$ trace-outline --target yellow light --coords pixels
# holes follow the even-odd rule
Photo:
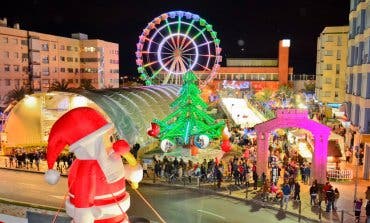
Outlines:
[[[25,95],[25,102],[24,100],[25,105],[29,107],[33,107],[36,106],[37,102],[37,98],[33,97],[34,96]]]
[[[299,103],[298,106],[298,108],[302,109],[306,109],[307,107],[305,104],[301,103]]]
[[[285,47],[290,47],[290,39],[283,39],[282,42],[282,46]]]

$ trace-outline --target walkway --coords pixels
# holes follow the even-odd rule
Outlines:
[[[297,215],[297,222],[301,215],[302,222],[307,219],[318,221],[327,222],[343,222],[350,223],[354,222],[353,203],[354,182],[331,182],[333,186],[338,188],[341,194],[338,203],[338,208],[337,212],[326,213],[323,204],[321,209],[317,207],[311,207],[309,197],[309,185],[301,184],[301,208],[299,208],[299,202],[295,201],[290,201],[287,212]],[[236,186],[232,181],[224,180],[221,189],[217,189],[214,182],[200,183],[197,178],[193,178],[190,184],[187,179],[185,181],[181,179],[172,182],[171,185],[179,187],[185,187],[196,190],[206,190],[210,192],[240,200],[246,200],[254,202],[263,208],[270,208],[280,210],[280,205],[276,202],[264,202],[259,198],[257,190],[253,190],[253,187],[249,187],[247,191],[245,186]],[[149,171],[150,177],[145,177],[142,183],[145,184],[161,184],[166,185],[171,184],[165,180],[167,179],[162,178],[153,179],[153,174]],[[359,180],[358,193],[358,197],[365,197],[366,186],[370,185],[370,181],[363,180]],[[47,169],[47,165],[45,161],[40,162],[40,171],[36,171],[35,169],[14,169],[21,171],[31,171],[42,174]],[[5,168],[5,157],[0,156],[0,168]],[[16,213],[7,213],[7,215],[11,215],[19,217]],[[363,219],[366,211],[362,211]]]

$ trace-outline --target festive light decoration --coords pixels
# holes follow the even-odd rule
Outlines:
[[[172,11],[161,15],[153,19],[145,28],[139,37],[139,41],[136,45],[137,50],[135,54],[136,58],[137,69],[139,76],[147,85],[151,85],[158,77],[158,75],[166,75],[162,82],[165,84],[169,81],[176,83],[180,83],[182,77],[187,71],[192,70],[198,71],[204,74],[209,74],[205,80],[200,80],[200,85],[203,86],[210,82],[215,77],[219,64],[222,60],[221,51],[223,50],[219,47],[220,41],[212,25],[198,15],[182,11]]]
[[[223,152],[224,151],[226,153],[230,151],[231,149],[231,145],[229,140],[222,140],[221,148]]]
[[[201,99],[200,94],[201,92],[195,82],[197,79],[193,72],[189,71],[184,75],[184,83],[180,91],[180,96],[170,105],[175,111],[162,120],[156,120],[152,121],[160,126],[160,131],[157,137],[163,142],[165,140],[169,140],[185,147],[196,145],[200,148],[204,148],[208,146],[210,138],[211,139],[219,138],[224,127],[224,122],[217,122],[206,112],[208,105]]]
[[[165,139],[163,141],[162,139],[160,146],[162,150],[162,151],[166,152],[170,152],[174,149],[175,145],[171,140]]]
[[[199,135],[198,137],[198,135],[194,137],[194,145],[201,149],[203,149],[207,147],[208,147],[209,143],[209,137],[206,135]]]
[[[149,136],[156,137],[157,137],[160,131],[160,127],[155,123],[151,123],[151,129],[147,132]]]

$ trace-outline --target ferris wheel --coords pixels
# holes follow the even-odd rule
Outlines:
[[[219,47],[220,41],[217,37],[217,32],[213,30],[213,26],[198,15],[189,12],[179,11],[172,11],[161,15],[155,18],[148,24],[139,37],[139,41],[136,45],[137,49],[136,53],[136,59],[137,69],[141,79],[145,81],[146,85],[156,84],[160,83],[165,84],[169,83],[182,84],[182,75],[191,69],[198,77],[200,86],[204,86],[214,78],[217,70],[222,59],[220,55],[222,49]]]

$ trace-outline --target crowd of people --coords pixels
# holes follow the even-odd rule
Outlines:
[[[8,158],[9,159],[5,159],[5,165],[6,167],[15,168],[36,169],[38,172],[40,169],[40,161],[45,158],[45,153],[41,150],[32,150],[28,152],[27,153],[25,149],[13,149],[10,154]]]

